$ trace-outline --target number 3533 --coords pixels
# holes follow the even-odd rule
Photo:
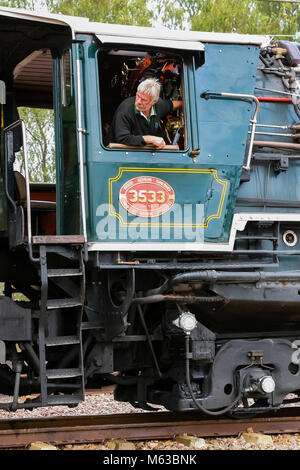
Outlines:
[[[125,183],[120,190],[119,197],[120,202],[125,209],[130,213],[142,217],[156,217],[168,211],[173,205],[175,201],[175,193],[172,187],[166,182],[158,178],[149,176],[140,176],[142,177],[137,177],[130,180]]]

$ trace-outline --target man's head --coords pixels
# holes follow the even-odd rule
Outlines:
[[[153,78],[149,78],[151,79],[147,79],[140,83],[137,89],[135,104],[137,110],[145,114],[149,113],[153,105],[158,101],[160,93],[160,84],[158,80]]]

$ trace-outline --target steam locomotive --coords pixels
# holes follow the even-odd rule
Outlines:
[[[75,406],[84,399],[85,389],[115,384],[115,400],[126,401],[139,408],[150,409],[153,403],[171,410],[187,410],[241,416],[274,410],[288,401],[299,402],[300,389],[299,351],[300,337],[300,196],[300,84],[300,44],[294,42],[250,35],[171,31],[162,29],[93,23],[84,18],[39,13],[0,7],[0,79],[1,134],[0,147],[0,394],[10,396],[0,406],[9,410],[55,405]],[[115,110],[124,99],[135,94],[139,82],[152,75],[161,81],[162,98],[182,100],[183,107],[162,121],[167,146],[160,151],[150,146],[129,147],[117,142],[105,145],[105,138]],[[29,172],[31,153],[28,143],[28,126],[18,115],[18,107],[53,109],[54,116],[56,183],[31,182]],[[17,167],[17,155],[22,151],[24,171]]]

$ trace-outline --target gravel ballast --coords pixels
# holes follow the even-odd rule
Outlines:
[[[31,411],[23,409],[12,412],[4,410],[0,410],[0,419],[38,418],[38,417],[86,415],[128,413],[146,412],[143,410],[132,407],[129,403],[118,402],[113,399],[113,392],[109,391],[107,393],[95,394],[88,394],[85,401],[81,403],[75,408],[71,408],[59,406],[40,408],[36,408]],[[239,436],[222,438],[213,438],[209,437],[205,438],[205,444],[197,451],[210,450],[300,450],[300,433],[292,434],[272,435],[272,441],[268,440],[266,445],[257,443],[247,442],[243,435]],[[135,441],[134,445],[137,450],[191,450],[191,448],[182,444],[174,439],[167,440]],[[109,450],[104,441],[96,444],[68,445],[58,447],[64,450]],[[11,402],[11,397],[0,395],[0,402]],[[158,410],[165,411],[163,407],[157,407]]]

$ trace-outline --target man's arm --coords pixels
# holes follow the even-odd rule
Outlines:
[[[122,144],[126,145],[135,146],[144,146],[146,142],[144,140],[142,135],[132,135],[132,129],[134,124],[131,119],[129,115],[119,109],[116,113],[114,120],[114,131],[115,141]]]
[[[166,144],[163,138],[149,135],[145,135],[147,136],[143,136],[143,138],[146,144],[151,144],[155,146],[155,148],[159,149],[163,149],[164,148]],[[168,100],[163,101],[165,102],[164,106],[168,105],[170,110],[170,103],[173,103],[172,104],[172,109],[169,111],[175,111],[178,109],[182,107],[182,101],[180,100],[174,100],[171,102]]]
[[[155,148],[159,149],[163,148],[166,144],[163,138],[155,136],[149,135],[133,135],[132,132],[133,123],[131,121],[129,116],[122,112],[118,112],[115,119],[114,130],[115,128],[115,139],[117,143],[121,143],[125,145],[136,146],[143,146],[148,144],[152,144]]]
[[[144,137],[143,135],[143,139],[146,144],[151,144],[155,146],[155,148],[160,149],[164,148],[166,144],[163,138],[161,137],[149,135],[145,135]]]

